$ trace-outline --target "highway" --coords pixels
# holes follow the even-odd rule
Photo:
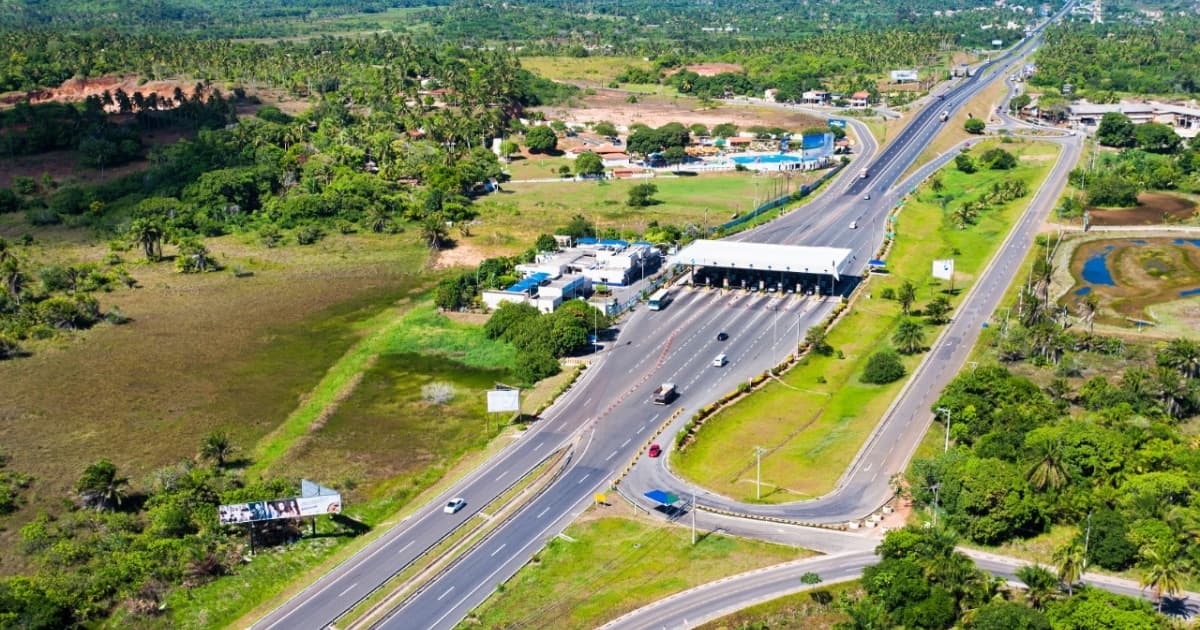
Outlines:
[[[479,510],[556,449],[569,445],[573,450],[572,461],[557,481],[392,612],[379,626],[389,628],[451,628],[589,505],[595,492],[607,487],[679,404],[690,413],[792,353],[805,329],[826,317],[839,298],[685,290],[663,311],[638,310],[621,322],[618,339],[602,352],[569,393],[557,402],[520,438],[433,501],[256,623],[258,629],[324,628],[468,519],[480,518]],[[922,112],[878,156],[866,127],[852,120],[861,142],[857,162],[807,205],[739,238],[764,242],[850,247],[861,271],[879,243],[884,217],[902,193],[894,182],[939,130],[935,113],[961,105],[1015,58],[1010,56],[994,61]],[[889,493],[885,470],[900,470],[912,451],[898,446],[918,441],[929,421],[929,399],[954,369],[918,373],[919,386],[905,389],[920,394],[902,397],[834,493],[813,502],[783,506],[753,506],[755,510],[811,521],[834,522],[863,516],[883,503]],[[993,272],[976,284],[981,305],[969,298],[967,312],[956,314],[945,344],[936,344],[930,354],[952,366],[969,350],[970,322],[985,318],[1008,282]],[[1038,222],[1031,212],[996,259],[1011,279]],[[682,396],[670,406],[650,405],[650,392],[661,382],[676,382]],[[1064,178],[1072,160],[1062,159],[1031,207],[1053,202],[1058,177]],[[631,480],[647,480],[640,471],[661,470],[670,489],[688,487],[643,457]],[[467,507],[456,514],[442,514],[441,507],[452,496],[466,497]],[[706,525],[735,532],[740,518],[721,525],[705,514]],[[717,353],[727,353],[731,363],[723,368],[710,367]],[[866,180],[857,179],[858,164],[869,162],[872,176]],[[869,204],[860,200],[867,189],[878,193]],[[717,332],[728,332],[730,340],[718,343]],[[848,230],[850,220],[857,220],[864,229]],[[814,532],[812,548],[821,549],[820,536]],[[668,446],[673,427],[664,434],[663,445]],[[736,512],[749,507],[729,502]]]

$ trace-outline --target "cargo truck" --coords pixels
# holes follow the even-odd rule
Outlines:
[[[949,117],[949,112],[947,111],[943,111],[939,116],[939,120],[943,122],[947,121]]]

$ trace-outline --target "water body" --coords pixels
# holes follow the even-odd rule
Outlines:
[[[1190,244],[1197,247],[1200,247],[1200,239],[1176,239],[1173,244],[1179,245]]]
[[[1143,244],[1143,245],[1147,243],[1147,241],[1142,239],[1133,239],[1129,242],[1136,244]]]
[[[1182,291],[1179,294],[1180,297],[1185,297],[1200,296],[1200,287]]]
[[[1085,286],[1075,291],[1075,295],[1079,295],[1082,296],[1091,293],[1092,289],[1091,287]]]
[[[1085,261],[1082,271],[1082,278],[1088,283],[1094,285],[1101,285],[1116,286],[1107,264],[1107,255],[1114,249],[1114,245],[1108,245],[1100,252],[1092,256]]]

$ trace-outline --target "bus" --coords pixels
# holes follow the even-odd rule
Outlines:
[[[650,310],[655,311],[663,309],[670,301],[670,295],[668,289],[664,288],[654,293],[649,299],[648,304]]]

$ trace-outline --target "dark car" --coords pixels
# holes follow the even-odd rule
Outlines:
[[[661,454],[661,448],[659,444],[655,443],[650,446],[648,451],[648,455],[653,458],[659,457]]]
[[[720,332],[717,336],[717,340],[720,341],[726,341],[728,338],[728,334],[725,332]]]

